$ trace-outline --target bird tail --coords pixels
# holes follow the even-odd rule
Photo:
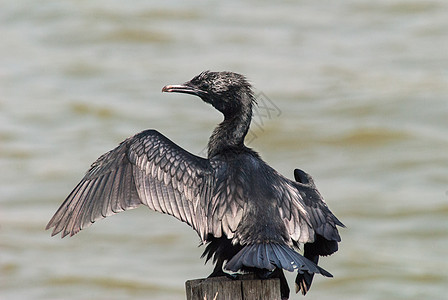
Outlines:
[[[306,272],[310,274],[316,273],[328,277],[333,277],[329,272],[318,266],[315,263],[296,252],[291,248],[284,244],[272,243],[255,243],[246,246],[236,254],[233,258],[229,260],[224,268],[230,271],[237,272],[246,268],[267,269],[265,270],[273,271],[276,267],[287,270],[292,272],[296,270],[300,273]]]

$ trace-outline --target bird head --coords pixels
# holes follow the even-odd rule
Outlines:
[[[163,87],[162,92],[174,92],[191,94],[199,97],[205,102],[210,104],[218,110],[223,113],[226,118],[241,113],[242,110],[249,110],[251,111],[253,103],[255,102],[250,83],[247,80],[243,75],[227,71],[219,72],[204,71],[189,81],[179,85],[168,85]]]

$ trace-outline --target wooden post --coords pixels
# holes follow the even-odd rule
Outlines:
[[[238,277],[236,280],[225,277],[220,277],[203,279],[189,280],[186,283],[186,292],[187,300],[262,300],[266,299],[273,300],[281,300],[280,291],[280,281],[278,278],[272,279],[261,279],[255,278],[253,274],[246,274]]]

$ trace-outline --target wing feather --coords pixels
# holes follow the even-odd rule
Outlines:
[[[62,236],[73,235],[98,220],[124,210],[132,209],[143,204],[156,211],[169,214],[190,225],[205,239],[206,231],[203,213],[203,206],[199,204],[204,194],[211,195],[207,189],[211,184],[213,170],[207,160],[194,155],[184,150],[155,130],[146,130],[126,140],[114,149],[102,155],[94,162],[81,181],[68,196],[47,225],[47,229],[53,228],[52,236],[62,232]]]
[[[184,150],[155,130],[146,130],[126,140],[114,149],[104,154],[94,162],[81,181],[68,196],[47,225],[47,229],[53,228],[52,236],[59,233],[63,236],[73,235],[98,220],[124,210],[132,209],[142,204],[154,210],[171,215],[193,227],[204,242],[211,233],[217,239],[224,234],[229,238],[233,237],[243,219],[247,201],[247,180],[251,174],[228,173],[232,170],[225,162],[214,160],[207,160],[194,155]],[[330,240],[340,241],[336,226],[344,226],[331,212],[317,190],[311,177],[303,171],[295,170],[296,182],[290,181],[279,174],[266,184],[274,187],[271,201],[277,201],[276,205],[285,229],[293,241],[304,243],[313,242],[316,233]]]
[[[336,226],[344,226],[329,209],[322,197],[316,188],[311,176],[301,170],[296,169],[294,172],[297,182],[291,181],[285,178],[282,179],[283,183],[278,185],[281,193],[286,196],[282,197],[285,201],[278,203],[282,217],[292,239],[297,242],[304,243],[313,242],[316,233],[330,240],[340,241],[340,237]]]

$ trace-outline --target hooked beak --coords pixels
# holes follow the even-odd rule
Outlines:
[[[167,85],[162,88],[162,92],[173,92],[190,94],[200,96],[198,95],[202,92],[201,91],[193,87],[186,85]]]

